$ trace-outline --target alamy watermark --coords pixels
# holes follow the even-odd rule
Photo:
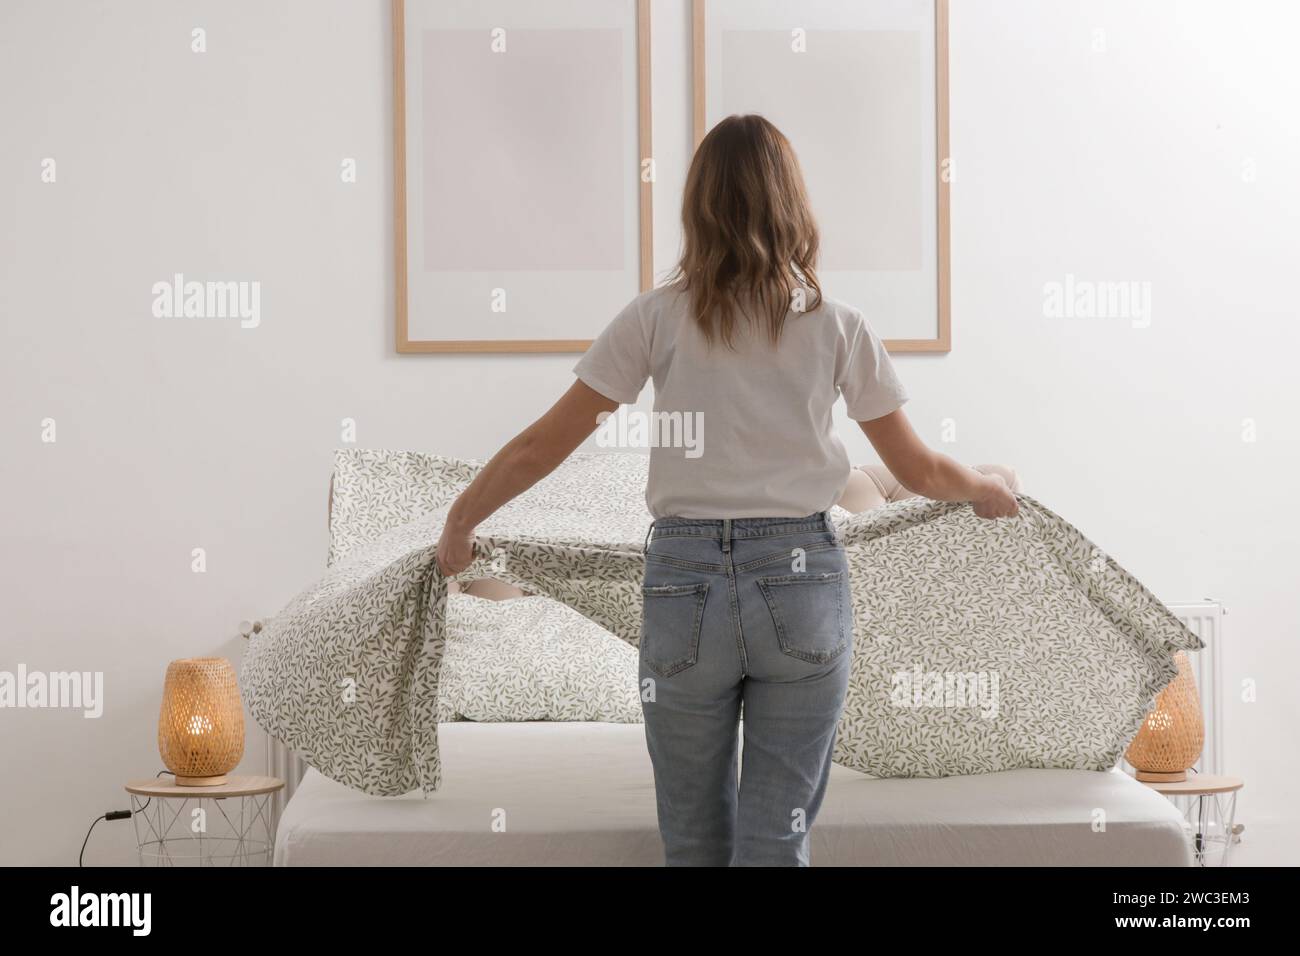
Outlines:
[[[30,671],[21,662],[15,672],[0,670],[0,708],[82,709],[84,718],[97,719],[103,714],[103,672],[54,672]]]
[[[182,273],[176,273],[170,281],[161,280],[153,284],[151,291],[153,295],[152,314],[159,318],[238,318],[243,329],[256,328],[260,323],[260,281],[187,281]]]
[[[912,670],[895,672],[892,677],[891,702],[895,707],[926,708],[978,709],[982,718],[993,719],[998,715],[999,689],[999,676],[997,672],[970,672],[924,671],[918,664]]]
[[[620,407],[616,412],[597,415],[598,427],[596,444],[603,448],[683,448],[686,458],[699,458],[703,453],[704,425],[702,412],[672,412],[662,411],[644,412]]]
[[[1117,319],[1130,321],[1133,328],[1148,328],[1151,323],[1151,283],[1147,281],[1097,281],[1077,279],[1073,274],[1067,274],[1063,281],[1050,281],[1044,284],[1043,314],[1048,318]]]
[[[72,885],[68,893],[57,893],[50,897],[51,910],[49,918],[50,926],[58,928],[89,927],[112,927],[129,928],[134,936],[148,936],[151,931],[151,893],[147,892],[82,892],[78,885]]]

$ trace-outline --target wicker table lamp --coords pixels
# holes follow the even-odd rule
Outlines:
[[[1136,771],[1136,780],[1157,783],[1173,783],[1187,780],[1187,771],[1200,757],[1204,741],[1204,727],[1198,693],[1188,656],[1182,650],[1174,656],[1179,673],[1156,698],[1155,708],[1148,715],[1127,750],[1126,758]]]
[[[177,786],[218,786],[226,783],[226,774],[238,765],[244,749],[244,727],[242,707],[234,666],[224,658],[196,658],[172,661],[167,669],[158,730],[159,751],[164,764],[174,775]]]

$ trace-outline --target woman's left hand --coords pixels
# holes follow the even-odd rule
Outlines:
[[[471,564],[475,556],[475,537],[473,527],[467,530],[448,523],[444,527],[437,546],[436,559],[440,571],[446,576],[457,574]]]
[[[971,500],[975,514],[980,518],[993,519],[1017,516],[1019,510],[1017,500],[1004,479],[999,474],[991,474],[985,477],[985,490],[980,496]]]

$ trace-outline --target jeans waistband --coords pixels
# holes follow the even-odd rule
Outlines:
[[[833,530],[828,510],[800,518],[784,517],[766,517],[711,519],[672,517],[655,519],[652,523],[647,538],[681,536],[696,536],[726,541],[743,538],[755,538]]]

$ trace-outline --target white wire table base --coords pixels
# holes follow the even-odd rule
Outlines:
[[[1196,863],[1201,866],[1227,866],[1235,838],[1234,834],[1237,790],[1226,792],[1178,795],[1172,798],[1179,807],[1192,830],[1192,847]]]
[[[269,865],[273,846],[272,793],[219,797],[197,794],[192,797],[165,797],[130,794],[140,866],[224,866],[241,867]],[[218,832],[212,833],[208,825],[214,821],[219,824]],[[233,802],[238,804],[238,813],[225,805]]]

